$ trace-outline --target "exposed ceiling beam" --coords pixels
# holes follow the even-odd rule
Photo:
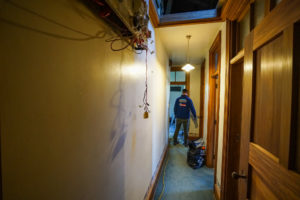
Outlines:
[[[152,23],[152,24],[155,28],[158,27],[160,19],[159,21],[159,18],[158,13],[157,13],[155,5],[153,1],[151,0],[149,0],[149,16]]]

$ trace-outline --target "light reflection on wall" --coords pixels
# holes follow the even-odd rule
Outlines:
[[[145,64],[141,63],[137,62],[139,63],[135,63],[130,65],[126,65],[122,67],[122,73],[124,76],[133,77],[131,78],[136,78],[140,77],[145,74]]]

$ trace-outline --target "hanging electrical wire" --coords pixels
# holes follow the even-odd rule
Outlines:
[[[148,55],[148,51],[146,48],[146,73],[145,88],[143,100],[144,114],[144,118],[148,118],[148,114],[150,111],[149,106],[151,105],[148,102],[148,61],[147,59]]]
[[[105,41],[110,43],[110,47],[112,51],[121,51],[127,49],[128,47],[132,47],[132,51],[137,54],[141,54],[145,50],[146,54],[145,63],[146,61],[145,78],[145,87],[143,99],[143,104],[139,107],[143,107],[144,111],[144,118],[148,118],[149,112],[150,112],[148,98],[148,39],[151,38],[151,32],[148,28],[149,18],[147,9],[147,5],[145,0],[133,1],[132,7],[132,11],[128,13],[131,17],[132,21],[130,22],[125,26],[120,24],[120,20],[116,19],[115,11],[109,7],[109,3],[103,0],[84,0],[90,3],[91,1],[95,7],[95,4],[100,17],[104,19],[114,29],[118,36],[114,36],[110,38],[105,40]],[[119,44],[119,48],[116,47],[116,43],[124,41],[127,44],[123,45]],[[128,28],[128,24],[133,25]],[[150,50],[151,54],[154,52]]]

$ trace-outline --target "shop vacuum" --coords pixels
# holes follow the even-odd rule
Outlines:
[[[187,153],[187,162],[190,167],[194,169],[197,169],[201,167],[205,164],[205,160],[206,150],[203,139],[199,139],[194,141],[189,142],[189,149]]]

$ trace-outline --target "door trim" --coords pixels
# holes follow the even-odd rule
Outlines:
[[[221,172],[221,184],[220,188],[221,194],[221,199],[227,199],[227,193],[231,193],[231,191],[228,191],[228,187],[226,178],[231,176],[227,174],[230,173],[229,168],[230,163],[229,162],[230,155],[229,154],[230,141],[229,137],[230,137],[231,122],[230,118],[231,110],[233,105],[231,105],[232,97],[232,87],[231,83],[232,79],[232,68],[236,64],[243,62],[244,58],[244,53],[239,60],[233,63],[230,62],[232,58],[236,55],[238,49],[237,42],[238,40],[236,35],[237,29],[237,23],[232,21],[226,20],[226,54],[225,63],[226,61],[225,68],[225,78],[226,76],[225,83],[224,114],[223,137],[222,163]]]
[[[199,137],[202,138],[203,138],[204,126],[204,108],[205,102],[204,98],[205,94],[205,63],[206,61],[204,60],[201,65],[200,72],[200,98],[199,115]],[[203,82],[203,86],[202,84]]]
[[[220,97],[220,89],[218,90],[218,94],[215,94],[215,80],[213,76],[218,76],[218,86],[220,86],[220,78],[219,74],[220,70],[220,64],[221,44],[221,32],[220,30],[214,41],[209,51],[209,90],[208,111],[207,132],[207,162],[206,166],[212,168],[214,165],[215,169],[215,174],[216,172],[216,167],[217,155],[216,153],[215,163],[213,163],[213,147],[217,149],[218,143],[218,130],[216,130],[216,134],[215,135],[217,139],[215,144],[214,145],[213,137],[215,120],[219,121],[219,111],[218,113],[219,107],[219,101],[217,107],[217,111],[218,115],[217,115],[216,119],[214,118],[215,112],[215,95],[218,95],[217,99],[218,98]],[[214,60],[213,54],[218,51],[218,64],[217,69],[214,73],[213,58]],[[214,179],[214,183],[216,180],[216,175]]]

